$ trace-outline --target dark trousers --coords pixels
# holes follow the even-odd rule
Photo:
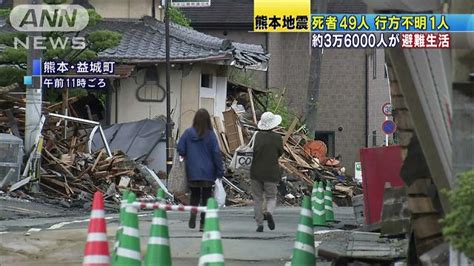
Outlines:
[[[212,197],[212,187],[190,187],[191,194],[190,201],[190,205],[195,206],[206,206],[209,198]],[[201,222],[203,225],[205,217],[205,212],[201,212]]]

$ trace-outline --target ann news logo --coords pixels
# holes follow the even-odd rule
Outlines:
[[[10,12],[10,22],[13,28],[21,32],[78,32],[82,30],[88,25],[89,19],[88,11],[83,7],[79,5],[18,5]],[[20,47],[27,49],[31,47],[29,42],[32,42],[32,48],[40,50],[47,50],[47,43],[54,49],[60,48],[65,50],[69,43],[72,49],[83,50],[86,46],[86,42],[84,37],[69,36],[59,37],[54,37],[34,36],[31,38],[27,38],[24,42],[16,36],[14,39],[14,48],[17,49]]]

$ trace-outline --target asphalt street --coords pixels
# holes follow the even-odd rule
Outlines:
[[[88,217],[81,217],[62,217],[10,220],[0,222],[0,227],[4,229],[0,234],[0,265],[81,265],[87,231]],[[293,207],[280,207],[275,211],[276,230],[270,231],[267,227],[263,233],[255,232],[256,226],[253,220],[253,211],[251,207],[223,208],[219,213],[226,265],[285,265],[290,259],[299,217],[299,208]],[[168,216],[173,260],[174,265],[196,265],[199,257],[202,233],[195,229],[189,229],[187,225],[188,213],[169,212]],[[140,213],[140,228],[142,253],[145,254],[147,241],[152,217],[152,213]],[[118,223],[117,214],[107,215],[107,233],[111,248],[115,237],[115,233]],[[350,217],[350,209],[336,208],[336,215],[343,219]]]
[[[55,218],[45,218],[33,219],[21,222],[25,227],[18,226],[18,221],[4,221],[0,223],[4,229],[14,229],[0,235],[1,240],[0,249],[1,265],[80,265],[86,237],[87,217],[77,217],[66,219]],[[220,213],[220,222],[223,240],[224,252],[227,265],[284,265],[290,257],[298,221],[299,208],[281,208],[276,211],[275,216],[277,227],[275,231],[255,232],[256,227],[253,221],[253,212],[251,208],[225,208]],[[196,265],[199,256],[202,233],[195,229],[189,229],[187,225],[188,213],[168,213],[173,262],[177,265]],[[152,217],[150,213],[140,216],[140,229],[143,254],[145,251]],[[114,240],[117,223],[116,215],[110,215],[108,219],[108,234],[111,246]]]

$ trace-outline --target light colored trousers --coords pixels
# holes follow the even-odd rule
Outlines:
[[[255,218],[257,225],[263,225],[264,217],[264,208],[268,213],[273,214],[276,206],[277,186],[278,183],[257,181],[258,180],[251,180],[252,193],[254,201],[254,210]],[[266,206],[263,206],[264,202],[264,198],[266,202]]]

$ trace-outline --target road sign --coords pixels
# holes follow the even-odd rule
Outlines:
[[[391,120],[386,120],[382,125],[382,129],[384,133],[388,135],[392,134],[396,131],[397,127],[395,123]]]
[[[171,0],[171,5],[174,7],[207,7],[211,6],[211,0]]]
[[[391,116],[392,114],[392,107],[391,103],[385,103],[382,107],[383,114],[386,116]]]

